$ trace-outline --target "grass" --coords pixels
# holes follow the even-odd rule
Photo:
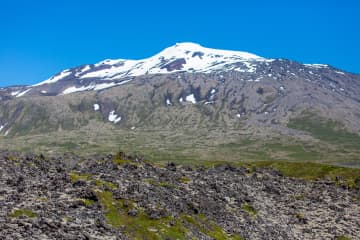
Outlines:
[[[70,151],[85,157],[94,154],[107,154],[113,152],[121,146],[121,150],[131,154],[138,154],[153,162],[175,162],[181,164],[191,164],[195,162],[220,160],[234,162],[275,160],[298,161],[308,161],[325,162],[337,165],[360,167],[360,148],[349,147],[339,144],[333,144],[323,141],[312,140],[304,142],[301,138],[269,134],[269,136],[260,138],[255,135],[242,134],[242,130],[237,129],[203,128],[187,131],[188,126],[183,129],[170,129],[164,128],[144,129],[133,131],[120,128],[115,129],[94,127],[93,132],[89,133],[87,129],[82,128],[70,131],[52,132],[48,134],[43,134],[8,137],[0,137],[0,144],[5,148],[17,151],[32,151],[36,153],[46,152],[61,153]],[[115,158],[113,162],[121,165],[134,163],[127,159]],[[69,144],[74,141],[78,146]]]
[[[202,161],[196,166],[201,166],[207,168],[212,168],[223,165],[229,165],[235,167],[245,167],[252,171],[256,168],[269,168],[274,169],[280,172],[283,176],[307,180],[325,180],[329,179],[333,181],[337,182],[342,185],[351,188],[356,187],[356,181],[359,181],[360,177],[360,169],[356,168],[350,168],[318,163],[301,161],[300,162],[280,161],[276,161],[273,160],[269,161],[259,161],[237,162],[215,161]]]
[[[348,147],[356,148],[360,146],[360,136],[354,133],[350,133],[341,123],[330,120],[320,117],[315,114],[311,112],[304,112],[296,118],[291,119],[286,126],[290,128],[308,132],[314,137],[326,142],[333,144],[339,144],[344,145]]]
[[[312,160],[315,161],[321,158],[321,154],[312,146],[305,146],[307,145],[301,143],[293,144],[288,144],[277,142],[279,143],[264,143],[263,148],[268,150],[268,152],[275,154],[282,157],[283,158],[287,158],[288,160],[303,161],[308,161]]]
[[[14,218],[17,218],[21,216],[24,216],[30,218],[36,218],[37,216],[38,215],[30,210],[26,209],[17,209],[15,210],[7,216]]]

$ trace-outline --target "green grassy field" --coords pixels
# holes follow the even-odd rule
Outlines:
[[[302,131],[310,137],[306,139],[298,136],[280,135],[268,129],[263,135],[253,133],[255,129],[221,128],[201,128],[195,129],[189,126],[185,126],[181,128],[138,128],[134,130],[112,127],[107,125],[99,126],[90,126],[75,130],[68,131],[64,130],[41,134],[6,137],[0,137],[0,144],[1,148],[26,152],[43,153],[47,154],[69,152],[84,156],[96,154],[102,154],[115,153],[121,150],[131,154],[136,154],[144,156],[149,160],[155,162],[166,162],[170,161],[183,164],[208,161],[241,162],[264,161],[309,162],[360,168],[360,135],[348,132],[344,126],[336,122],[327,120],[306,112],[296,118],[290,119],[287,125],[288,128]]]

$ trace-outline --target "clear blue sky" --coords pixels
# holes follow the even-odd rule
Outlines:
[[[360,73],[360,0],[336,0],[268,1],[264,0],[250,1],[231,0],[211,1],[182,0],[178,1],[146,1],[138,0],[130,1],[108,0],[97,1],[87,0],[61,0],[57,1],[37,0],[28,1],[22,0],[2,0],[0,6],[0,86],[37,83],[64,69],[88,63],[94,63],[109,58],[119,58],[138,59],[148,57],[177,42],[191,41],[213,48],[248,51],[265,57],[276,58],[285,58],[307,63],[327,63],[347,71]]]

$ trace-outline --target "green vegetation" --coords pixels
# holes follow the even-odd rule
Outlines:
[[[242,209],[248,213],[250,215],[254,217],[256,217],[257,213],[257,210],[252,206],[248,203],[244,203],[243,205],[242,203]]]
[[[278,156],[277,158],[281,158],[290,160],[303,161],[317,160],[321,158],[321,154],[316,150],[314,146],[302,144],[298,143],[299,144],[293,144],[273,143],[267,143],[263,145],[263,148],[267,150],[271,154],[275,156],[271,158],[276,158],[276,156]]]
[[[119,154],[118,152],[113,160],[114,165],[115,164],[122,165],[128,164],[132,164],[132,161],[128,160],[129,159],[124,159],[120,151]]]
[[[126,233],[130,238],[135,239],[186,239],[186,234],[187,230],[182,226],[180,222],[168,217],[161,219],[150,219],[141,209],[136,216],[130,216],[126,213],[130,210],[134,208],[134,203],[128,200],[115,200],[113,197],[111,192],[105,192],[98,192],[98,197],[100,202],[104,208],[105,212],[105,216],[109,224],[115,227],[124,227]]]
[[[102,188],[103,187],[105,187],[109,189],[117,189],[117,185],[113,183],[106,181],[97,179],[96,181],[95,179],[95,185]]]
[[[336,236],[336,240],[351,240],[353,239],[345,236],[338,236],[337,238]]]
[[[47,202],[49,199],[46,197],[41,197],[38,199],[42,202]]]
[[[179,182],[186,184],[190,182],[192,180],[189,178],[184,176],[184,177],[179,178]]]
[[[342,184],[349,187],[353,187],[356,185],[355,181],[360,178],[360,169],[348,168],[329,165],[315,163],[309,162],[291,162],[269,161],[261,161],[263,162],[241,163],[238,165],[246,166],[252,168],[256,167],[265,168],[263,167],[275,169],[279,171],[285,176],[289,177],[293,177],[307,180],[326,179],[328,178],[334,181],[339,181],[339,179],[342,179]]]
[[[310,140],[305,141],[299,137],[282,136],[270,133],[267,137],[256,138],[257,134],[241,134],[241,129],[230,129],[204,128],[193,130],[186,128],[180,130],[174,129],[145,129],[130,131],[126,128],[104,128],[98,129],[94,127],[93,137],[89,137],[88,131],[82,128],[70,131],[57,131],[46,134],[30,135],[10,137],[0,137],[0,144],[5,148],[20,151],[32,151],[38,153],[50,151],[56,153],[73,152],[81,156],[88,156],[94,154],[107,154],[112,152],[120,146],[122,150],[132,155],[137,154],[152,162],[165,163],[170,161],[182,164],[191,164],[209,161],[223,161],[236,162],[279,160],[290,161],[309,161],[327,163],[335,165],[360,167],[360,148],[348,147],[351,140],[347,140],[348,145],[333,144],[326,141]],[[117,155],[112,162],[121,165],[137,163]]]
[[[15,218],[17,218],[21,216],[23,216],[31,218],[36,218],[37,216],[38,215],[30,210],[26,209],[17,209],[15,210],[7,216]]]
[[[296,218],[300,221],[304,221],[305,220],[305,216],[301,213],[299,212],[295,214]]]
[[[314,137],[326,142],[333,144],[339,144],[344,145],[348,147],[360,147],[360,136],[356,134],[348,132],[343,125],[335,121],[322,118],[311,112],[303,112],[301,116],[291,119],[287,125],[290,128],[308,132]]]
[[[169,216],[158,219],[152,219],[140,208],[136,208],[136,204],[130,200],[121,199],[119,200],[114,199],[112,193],[108,191],[98,191],[97,193],[99,200],[105,211],[105,216],[109,224],[117,228],[122,227],[129,238],[136,239],[150,239],[148,240],[157,239],[177,239],[182,240],[189,239],[189,234],[188,225],[198,228],[204,234],[215,239],[222,240],[240,240],[240,236],[230,235],[224,232],[221,228],[211,221],[208,220],[205,216],[199,215],[193,217],[185,214],[178,218]],[[131,216],[127,213],[131,210],[136,210],[137,214],[135,216]]]
[[[234,234],[228,234],[223,231],[223,229],[210,220],[205,216],[201,214],[196,215],[192,216],[183,214],[181,217],[183,221],[184,221],[196,228],[201,232],[206,235],[212,238],[219,240],[239,240],[243,239],[239,236]]]
[[[95,204],[95,201],[90,199],[80,199],[84,204],[84,205],[88,207],[89,206],[93,206],[91,205]]]
[[[91,175],[92,174],[88,174],[73,172],[72,172],[69,174],[72,181],[73,182],[80,181],[78,180],[88,181],[90,179]]]

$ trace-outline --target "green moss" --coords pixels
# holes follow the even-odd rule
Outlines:
[[[17,209],[15,210],[7,216],[15,218],[22,216],[28,217],[31,218],[36,218],[37,216],[38,215],[30,210],[26,209]]]
[[[111,192],[105,192],[97,192],[99,200],[103,207],[105,211],[105,216],[109,224],[117,228],[123,227],[126,234],[132,239],[176,239],[185,240],[187,231],[185,227],[178,221],[170,217],[159,219],[151,219],[140,209],[137,216],[130,216],[126,213],[131,209],[134,208],[134,204],[128,200],[115,200],[113,197]]]
[[[114,200],[112,193],[107,191],[101,192],[97,192],[99,200],[103,207],[105,212],[105,216],[109,224],[117,228],[122,228],[127,236],[132,239],[175,239],[184,240],[189,238],[189,231],[187,227],[195,228],[204,234],[214,239],[223,240],[239,240],[242,238],[237,235],[233,235],[225,233],[222,228],[209,219],[202,215],[191,216],[184,214],[178,218],[171,217],[171,216],[158,219],[150,219],[144,211],[139,207],[137,216],[128,216],[128,211],[135,208],[135,205],[132,201],[123,199],[119,200]]]
[[[133,164],[133,162],[129,160],[124,158],[123,155],[123,154],[124,153],[121,152],[117,153],[113,160],[114,165],[115,164],[122,165],[129,164]]]
[[[17,161],[19,159],[17,157],[13,156],[9,156],[5,157],[5,160],[13,161]]]
[[[97,179],[95,182],[95,185],[99,187],[104,187],[104,186],[108,188],[109,189],[117,189],[117,185],[113,183],[106,181]]]
[[[188,183],[192,180],[191,179],[187,177],[180,177],[179,180],[179,182],[187,184]]]
[[[201,214],[193,216],[192,216],[185,214],[181,215],[181,219],[196,228],[201,232],[206,235],[214,239],[221,240],[239,240],[243,239],[238,235],[234,234],[229,234],[223,231],[223,229],[205,216]]]
[[[91,175],[92,174],[87,174],[75,172],[72,172],[69,174],[72,182],[75,182],[80,180],[87,181],[90,179]]]
[[[344,236],[339,236],[334,239],[338,240],[352,240],[352,238]]]
[[[254,217],[256,217],[257,213],[257,210],[252,206],[248,203],[244,203],[243,205],[242,203],[242,210],[243,210],[249,214],[250,215]]]
[[[129,160],[118,158],[117,158],[113,160],[113,163],[120,165],[131,164],[131,161]]]
[[[38,199],[42,202],[47,202],[48,200],[48,198],[46,197],[41,197]]]
[[[295,215],[298,220],[302,220],[305,219],[304,215],[303,214],[298,212],[299,213],[295,213],[297,214]]]
[[[89,206],[93,206],[91,205],[95,204],[95,201],[90,199],[80,199],[84,204],[84,205],[88,207]]]

